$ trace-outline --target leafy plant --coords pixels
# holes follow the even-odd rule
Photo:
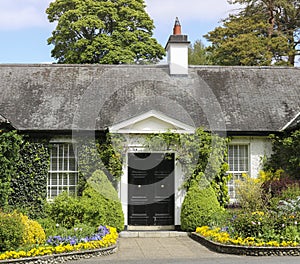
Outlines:
[[[97,171],[93,175],[92,180],[88,182],[87,186],[83,192],[81,197],[73,197],[64,192],[54,199],[54,201],[50,206],[50,212],[49,216],[58,224],[69,229],[81,223],[87,224],[91,226],[104,225],[115,226],[119,231],[123,229],[124,225],[124,218],[121,203],[117,197],[117,193],[103,172]],[[104,190],[106,187],[108,191],[105,196],[100,193],[99,190]],[[113,200],[109,198],[113,196]]]
[[[22,221],[20,214],[19,214],[15,212],[10,214],[5,214],[7,213],[0,212],[0,252],[2,252],[15,249],[22,245],[23,241],[24,231],[25,227]]]
[[[264,202],[269,199],[264,198],[267,194],[265,194],[262,188],[262,182],[259,181],[259,179],[255,179],[245,174],[242,180],[237,180],[236,183],[237,202],[243,210],[250,212],[258,211],[263,209],[265,205]]]
[[[272,149],[273,153],[267,161],[265,165],[266,170],[276,171],[276,170],[280,169],[284,170],[285,173],[292,178],[299,180],[300,176],[299,174],[300,168],[300,130],[297,130],[289,134],[288,132],[281,135],[271,135],[270,137],[272,141]]]
[[[214,221],[213,216],[217,214],[222,211],[222,210],[218,201],[216,195],[214,191],[208,182],[203,178],[198,185],[195,181],[188,191],[183,202],[181,212],[181,228],[186,231],[192,231],[196,230],[196,227],[204,225],[208,225]]]
[[[20,146],[19,159],[16,165],[16,175],[10,181],[11,191],[8,201],[11,208],[16,209],[23,212],[31,218],[41,217],[44,213],[44,208],[46,201],[46,194],[47,178],[49,167],[49,152],[46,144],[41,142],[34,142],[29,139],[23,137],[23,144]]]
[[[225,173],[228,167],[226,160],[228,139],[205,131],[201,128],[198,128],[195,132],[195,134],[178,134],[169,132],[157,134],[150,134],[145,141],[145,148],[152,150],[159,150],[172,151],[176,152],[176,158],[183,168],[185,180],[183,186],[188,191],[193,181],[201,181],[199,175],[205,174],[205,178],[210,182],[217,196],[219,202],[223,207],[229,201],[227,183],[230,177],[231,176]]]
[[[15,131],[11,131],[2,133],[0,133],[0,176],[1,174],[0,182],[0,207],[7,206],[10,195],[12,191],[11,186],[11,180],[15,178],[17,174],[17,165],[19,161],[20,157],[19,153],[20,153],[21,146],[23,142],[23,138]]]
[[[23,239],[23,245],[37,245],[42,244],[45,242],[46,236],[44,231],[41,225],[36,221],[29,219],[28,216],[21,214],[20,213],[21,220],[24,226]]]

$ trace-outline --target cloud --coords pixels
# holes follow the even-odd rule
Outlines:
[[[162,28],[173,23],[176,16],[180,17],[180,21],[189,21],[193,20],[209,22],[217,22],[222,18],[224,18],[228,15],[229,11],[234,9],[234,6],[228,4],[226,0],[181,0],[183,1],[175,0],[145,0],[147,7],[147,11],[154,20],[155,24]],[[48,22],[45,12],[46,9],[53,0],[0,0],[0,30],[18,30],[33,27],[46,27],[50,28],[54,26]]]
[[[210,22],[214,21],[218,21],[222,19],[227,17],[229,13],[233,13],[238,6],[231,5],[225,0],[184,0],[180,1],[176,0],[146,0],[147,10],[151,17],[156,22],[160,23],[169,20],[170,18],[174,19],[177,15],[181,20],[200,20]]]
[[[0,0],[0,30],[17,30],[26,28],[31,27],[47,27],[49,24],[45,11],[51,1],[52,0]]]

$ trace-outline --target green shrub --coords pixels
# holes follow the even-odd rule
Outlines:
[[[22,221],[20,214],[19,214],[15,212],[11,214],[7,214],[0,212],[0,252],[2,252],[10,250],[14,250],[23,244],[23,236],[25,227]]]
[[[69,229],[80,223],[83,223],[91,226],[106,225],[116,227],[119,232],[124,228],[124,218],[121,204],[118,198],[116,191],[104,173],[100,171],[96,171],[88,182],[86,188],[83,192],[81,197],[70,197],[67,193],[63,193],[56,197],[51,205],[49,216],[55,221],[55,223]],[[102,193],[103,190],[104,196]]]
[[[79,198],[71,196],[66,192],[63,192],[55,198],[53,203],[51,204],[50,215],[53,220],[58,224],[63,226],[67,228],[71,228],[77,223],[82,223],[85,209]]]
[[[52,218],[48,217],[46,218],[41,218],[37,220],[40,225],[41,225],[45,232],[46,236],[47,237],[55,235],[57,231],[57,229],[59,225],[57,226],[55,221]]]
[[[240,207],[244,210],[250,212],[250,213],[256,211],[261,210],[263,209],[265,204],[268,200],[267,193],[265,193],[262,187],[262,182],[258,179],[251,178],[251,177],[247,175],[243,175],[243,179],[241,180],[237,180],[236,183],[237,187],[236,188],[237,197],[237,201]]]
[[[118,194],[113,186],[109,180],[104,172],[97,169],[87,181],[89,187],[93,188],[93,189],[104,197],[109,200],[112,200],[119,201]]]
[[[107,225],[111,226],[116,227],[119,232],[124,228],[124,218],[121,204],[119,200],[110,200],[108,199],[91,187],[88,187],[83,193],[81,200],[82,204],[84,204],[85,211],[84,212],[83,222],[93,226],[102,225]]]
[[[187,193],[185,197],[184,201],[182,205],[181,216],[181,228],[186,231],[195,231],[197,227],[205,225],[209,225],[213,220],[213,216],[217,213],[223,211],[218,201],[215,193],[210,184],[202,180],[200,186],[194,183],[190,188]]]
[[[250,237],[262,238],[263,235],[266,230],[272,230],[273,228],[273,223],[269,221],[269,215],[262,211],[256,211],[251,213],[249,212],[244,212],[237,215],[232,222],[233,229],[235,234],[243,238]]]

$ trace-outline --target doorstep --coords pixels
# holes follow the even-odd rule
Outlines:
[[[177,231],[121,231],[119,235],[120,238],[139,238],[137,237],[146,238],[158,238],[177,237],[187,237],[188,235],[188,233],[187,232]]]

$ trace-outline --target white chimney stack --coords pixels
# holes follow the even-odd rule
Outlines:
[[[179,21],[177,17],[176,16],[175,24],[173,30],[173,35],[170,36],[168,42],[166,46],[166,50],[168,54],[168,61],[170,73],[170,75],[187,75],[188,73],[188,47],[190,43],[188,39],[187,35],[182,35],[181,32],[181,26]]]

